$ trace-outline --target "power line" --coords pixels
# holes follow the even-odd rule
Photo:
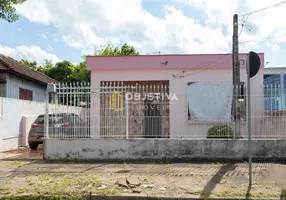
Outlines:
[[[240,44],[252,42],[262,40],[270,39],[283,36],[286,36],[286,33],[281,35],[276,35],[262,38],[251,40],[239,42]]]
[[[210,61],[202,63],[196,66],[195,68],[205,67],[217,62],[218,61],[222,58],[229,54],[230,53],[226,54],[225,54],[220,57],[217,59],[213,61]],[[184,75],[184,73],[192,70],[194,69],[186,69],[188,70],[184,70],[174,75],[173,76],[173,77],[177,77],[178,75],[183,73]]]
[[[194,68],[204,68],[204,69],[203,69],[199,71],[194,72],[190,74],[185,75],[188,76],[198,73],[202,73],[200,72],[206,71],[210,69],[215,68],[217,65],[207,68],[205,68],[203,67],[206,67],[216,63],[225,57],[231,54],[233,52],[229,52],[229,53],[223,55],[216,59],[212,61],[209,61],[198,65]],[[179,73],[175,75],[173,75],[173,77],[177,77],[179,74],[183,73],[182,77],[185,77],[184,73],[188,71],[190,71],[194,69],[193,67],[193,69],[190,69],[182,71]]]
[[[216,60],[212,62],[207,65],[206,65],[202,67],[206,67],[212,64],[216,63],[219,64],[217,62],[227,56],[231,54],[232,54],[232,52],[228,52],[230,53],[224,54],[224,55],[220,57]],[[205,68],[200,71],[195,72],[185,75],[188,76],[199,73],[212,69],[218,66],[219,65],[214,65],[214,66],[207,68]]]
[[[239,17],[247,16],[251,16],[249,15],[262,11],[272,8],[277,7],[285,3],[286,3],[286,1],[282,1],[282,2],[269,6],[256,10],[253,11],[245,14],[239,15]]]
[[[259,12],[272,8],[277,7],[285,3],[286,3],[286,1],[282,1],[282,2],[266,7],[265,7],[261,9],[256,10],[245,14],[239,15],[239,17],[242,17],[242,25],[246,27],[250,32],[251,30],[251,26],[250,28],[247,24],[248,17],[253,14]]]
[[[159,54],[160,56],[161,52],[159,50],[158,52],[154,52],[146,53],[146,55],[150,55]]]
[[[245,26],[250,32],[251,28],[252,27],[248,27],[247,24],[248,17],[253,14],[259,12],[275,7],[277,7],[285,3],[286,3],[286,1],[282,1],[282,2],[266,7],[265,7],[261,9],[255,10],[251,12],[244,14],[238,16],[243,18],[242,19],[241,22],[242,26],[241,30],[238,36],[239,38],[242,33]],[[205,68],[204,67],[206,67],[217,62],[223,58],[224,57],[232,53],[233,52],[230,52],[226,54],[211,62],[204,63],[197,66],[196,66],[197,68],[200,67],[205,69],[202,69],[202,70],[185,75],[188,76],[206,71],[215,67],[217,66],[208,67],[210,68]],[[266,37],[258,39],[246,41],[238,42],[241,44],[256,41],[262,40],[269,39],[277,37],[286,36],[286,34],[282,34],[284,35],[279,35]],[[190,70],[185,70],[175,75],[173,75],[173,77],[177,77],[178,75],[183,73],[182,77],[185,77],[184,73],[193,69],[188,69]],[[283,42],[277,45],[280,45],[286,43],[286,41]],[[204,65],[205,64],[207,65]]]
[[[282,42],[278,44],[277,45],[279,46],[285,43],[286,43],[286,40]]]

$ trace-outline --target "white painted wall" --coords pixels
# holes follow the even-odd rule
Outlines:
[[[29,144],[27,144],[27,137],[30,130],[31,124],[34,122],[38,115],[45,114],[45,103],[39,102],[19,100],[20,99],[0,98],[0,152],[9,150],[16,149],[21,146],[25,146]],[[51,105],[50,103],[49,109],[50,113],[72,112],[80,115],[82,109],[78,107],[71,107],[56,105]]]
[[[2,156],[3,146],[2,136],[3,134],[3,117],[2,110],[3,112],[2,105],[3,105],[2,102],[3,101],[1,97],[0,99],[0,159],[1,159],[3,155]]]

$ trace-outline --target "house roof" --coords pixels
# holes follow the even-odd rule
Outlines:
[[[31,69],[25,65],[17,61],[12,58],[5,56],[2,54],[0,54],[0,72],[2,72],[11,73],[29,80],[35,81],[41,84],[46,85],[49,83],[57,83],[59,82],[37,71]]]
[[[166,69],[197,69],[212,68],[219,69],[232,68],[232,53],[226,54],[182,54],[160,55],[150,55],[128,56],[86,56],[87,64],[87,69],[92,70],[143,70]],[[245,62],[241,62],[241,68],[245,67],[247,55],[247,53],[242,53],[238,55],[241,61],[242,60]],[[262,53],[257,54],[260,56],[262,68],[264,67],[264,54]]]

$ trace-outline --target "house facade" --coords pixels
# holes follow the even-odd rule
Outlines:
[[[225,99],[220,96],[219,91],[225,91],[222,87],[223,83],[232,83],[232,54],[200,54],[198,55],[154,55],[132,56],[108,56],[104,57],[96,56],[87,56],[87,69],[91,70],[91,84],[92,88],[100,88],[102,84],[111,83],[120,83],[129,87],[135,86],[135,91],[138,86],[145,89],[149,86],[147,93],[161,93],[162,89],[166,86],[167,90],[163,90],[170,96],[174,98],[165,100],[161,105],[159,114],[150,113],[146,113],[146,109],[138,111],[138,105],[142,105],[143,100],[132,102],[129,101],[128,114],[132,113],[128,123],[130,134],[146,137],[149,128],[145,128],[151,126],[152,132],[157,136],[172,138],[205,137],[210,127],[223,123],[220,123],[208,120],[192,120],[190,113],[189,104],[197,95],[201,95],[201,100],[196,100],[205,102],[204,106],[198,104],[192,108],[198,112],[202,113],[202,108],[198,109],[200,107],[205,107],[208,99]],[[251,79],[251,89],[252,95],[257,97],[251,100],[256,103],[252,108],[253,115],[258,116],[262,116],[264,111],[263,87],[264,61],[264,54],[259,54],[262,65],[260,70],[256,76]],[[202,87],[208,87],[209,92],[206,90],[192,90],[198,93],[191,98],[188,92],[188,86],[194,82]],[[243,60],[240,72],[241,82],[246,82],[246,66],[245,66],[247,54],[240,54],[240,60]],[[102,103],[99,96],[94,96],[95,101],[99,103],[93,105],[95,110],[102,110]],[[96,120],[94,127],[102,126],[102,118],[94,116]],[[254,126],[258,132],[260,122],[258,118]],[[102,138],[102,133],[98,130],[94,137]],[[246,134],[246,127],[242,125],[241,133]],[[211,89],[214,85],[218,85],[218,89]],[[155,118],[158,117],[157,122],[148,119]],[[234,124],[226,120],[223,124]],[[211,90],[218,92],[210,94]],[[214,117],[208,114],[208,118]],[[150,125],[141,125],[146,123]],[[213,113],[217,112],[214,109]],[[229,98],[229,96],[224,97]]]
[[[48,77],[43,74],[33,70],[11,58],[0,54],[0,152],[15,149],[19,147],[27,145],[27,137],[32,124],[39,114],[43,114],[45,111],[46,92],[47,84],[52,82],[57,83],[54,79]]]
[[[58,82],[51,78],[41,73],[31,69],[24,65],[9,57],[0,54],[0,97],[4,97],[9,98],[41,102],[45,102],[45,93],[47,84],[53,82]]]
[[[88,117],[90,134],[87,139],[79,135],[74,135],[71,139],[65,140],[51,136],[46,137],[44,148],[44,158],[54,160],[63,159],[100,160],[118,159],[122,160],[137,159],[206,159],[210,160],[223,159],[246,159],[248,155],[248,135],[246,118],[251,119],[252,139],[252,152],[253,158],[264,159],[285,158],[284,149],[285,129],[286,123],[285,112],[265,112],[264,105],[264,88],[263,84],[264,68],[264,54],[260,53],[261,67],[255,77],[251,78],[251,115],[247,114],[240,119],[235,131],[239,130],[240,138],[208,138],[209,133],[229,133],[235,124],[232,119],[232,54],[176,55],[113,56],[102,57],[98,56],[87,56],[87,67],[91,72],[91,87],[60,86],[56,94],[66,96],[80,102],[83,96],[89,97],[87,103]],[[241,82],[246,82],[246,62],[247,54],[240,54],[240,72]],[[244,87],[239,97],[239,102],[246,102]],[[241,110],[247,110],[248,104],[241,103]],[[164,98],[158,94],[167,94],[168,98]],[[90,91],[82,93],[81,89]]]

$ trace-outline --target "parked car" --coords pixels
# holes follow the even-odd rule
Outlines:
[[[90,137],[88,124],[83,121],[79,116],[73,113],[59,113],[55,114],[49,115],[49,137],[52,138],[88,138]],[[37,149],[39,144],[43,144],[44,139],[44,133],[45,115],[39,115],[32,125],[29,134],[28,139],[29,147],[32,149]]]

